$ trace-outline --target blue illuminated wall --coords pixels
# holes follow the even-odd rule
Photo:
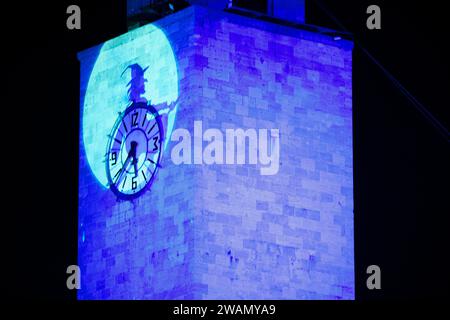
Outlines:
[[[139,28],[99,46],[80,53],[81,69],[81,113],[79,183],[79,264],[82,272],[79,299],[354,299],[352,125],[352,43],[345,40],[336,41],[327,36],[194,6],[149,25]],[[202,120],[204,128],[275,128],[280,129],[280,169],[277,175],[263,177],[256,165],[174,165],[169,157],[173,143],[167,143],[161,168],[151,190],[136,200],[119,202],[107,186],[103,171],[102,154],[106,149],[106,137],[118,112],[126,108],[126,79],[117,74],[134,61],[149,66],[150,81],[146,84],[148,99],[155,103],[180,99],[178,106],[168,118],[173,127],[193,130],[194,120]]]

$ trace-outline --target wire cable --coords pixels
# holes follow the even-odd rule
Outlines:
[[[381,69],[381,70],[400,92],[405,96],[416,109],[444,138],[448,143],[450,142],[448,129],[417,99],[378,61],[367,49],[363,47],[359,41],[355,37],[354,42],[359,48],[375,65]],[[321,0],[315,0],[319,8],[324,11],[327,16],[332,19],[335,24],[345,32],[350,32],[339,20],[332,12],[328,10]]]

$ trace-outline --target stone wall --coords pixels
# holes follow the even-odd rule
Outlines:
[[[132,202],[118,202],[112,193],[98,184],[85,158],[83,132],[80,133],[79,262],[82,269],[82,289],[79,293],[79,299],[354,299],[352,125],[352,43],[345,40],[335,41],[332,37],[204,8],[194,6],[163,19],[157,23],[170,40],[177,60],[180,83],[180,101],[175,127],[193,131],[194,121],[202,121],[204,129],[279,129],[280,147],[280,167],[277,175],[261,175],[259,164],[174,165],[169,156],[175,142],[171,142],[165,152],[163,165],[151,190]],[[80,54],[81,66],[81,108],[86,85],[99,48],[93,48]],[[145,26],[117,38],[117,45],[142,33]],[[144,46],[138,55],[152,49]]]

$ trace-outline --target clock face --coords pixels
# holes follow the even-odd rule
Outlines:
[[[109,137],[106,158],[106,170],[110,189],[120,198],[125,199],[131,199],[140,195],[148,189],[154,180],[157,170],[160,165],[161,156],[164,137],[162,123],[156,109],[142,102],[135,102],[126,109],[118,118]]]

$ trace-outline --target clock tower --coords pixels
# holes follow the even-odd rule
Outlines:
[[[81,72],[79,189],[78,262],[81,269],[81,286],[78,299],[354,299],[352,108],[352,40],[345,34],[304,24],[304,1],[292,8],[292,1],[272,0],[260,8],[249,8],[245,1],[224,1],[220,7],[210,1],[183,1],[183,7],[162,7],[143,23],[137,23],[137,17],[151,1],[129,1],[130,29],[127,33],[79,53]],[[277,130],[279,145],[279,170],[273,175],[260,175],[261,164],[243,163],[181,164],[172,162],[173,147],[179,142],[179,132],[190,132],[194,139],[193,154],[209,143],[195,136],[194,124],[200,121],[206,130]],[[273,154],[274,140],[269,137],[268,145]]]

